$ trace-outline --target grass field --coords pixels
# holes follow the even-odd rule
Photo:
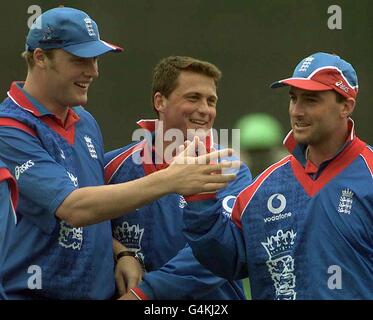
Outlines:
[[[244,289],[247,300],[251,300],[251,293],[249,279],[247,278],[243,280]]]

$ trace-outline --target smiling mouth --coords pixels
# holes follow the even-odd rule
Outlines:
[[[297,121],[293,123],[295,124],[293,125],[295,129],[302,129],[306,128],[310,126],[310,124],[302,122]]]
[[[196,125],[203,126],[207,125],[209,123],[206,121],[194,119],[190,119],[189,121],[194,124]]]
[[[74,84],[79,87],[83,89],[88,89],[89,85],[89,83],[87,83],[75,82]]]

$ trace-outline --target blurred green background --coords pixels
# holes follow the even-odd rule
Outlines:
[[[109,54],[100,59],[100,78],[91,86],[87,108],[94,114],[101,126],[107,150],[130,143],[136,120],[154,117],[150,102],[150,87],[152,67],[163,57],[174,54],[189,55],[215,63],[224,72],[219,92],[218,115],[215,128],[231,128],[240,116],[249,112],[265,111],[277,117],[285,128],[289,128],[287,111],[288,101],[287,90],[271,90],[268,86],[271,82],[289,76],[300,59],[316,51],[336,52],[353,64],[359,76],[360,91],[356,110],[353,117],[357,123],[357,133],[365,140],[372,144],[373,128],[371,121],[373,114],[371,91],[373,80],[373,0],[342,1],[306,0],[203,0],[158,0],[54,1],[17,1],[2,3],[2,17],[0,27],[2,31],[1,52],[1,90],[4,98],[12,80],[24,80],[26,69],[20,55],[24,48],[25,37],[28,30],[27,21],[31,15],[26,11],[30,5],[37,4],[44,11],[60,4],[71,6],[87,11],[98,24],[102,39],[125,47],[125,52],[119,55]],[[342,30],[329,30],[327,23],[330,16],[327,12],[329,5],[338,4],[342,9]]]

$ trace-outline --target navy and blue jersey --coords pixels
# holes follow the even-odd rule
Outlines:
[[[222,220],[214,210],[218,203],[201,211],[202,204],[189,204],[184,213],[185,233],[196,257],[202,264],[220,276],[233,279],[248,275],[253,299],[373,299],[373,293],[373,232],[373,182],[372,178],[373,154],[371,148],[354,135],[353,122],[349,121],[350,135],[341,151],[332,159],[321,164],[318,168],[304,158],[305,146],[297,145],[291,133],[287,138],[286,145],[292,154],[269,167],[242,191],[236,199],[232,214],[233,224]]]
[[[10,237],[11,237],[14,231],[17,222],[17,218],[15,210],[17,206],[18,200],[18,191],[16,183],[14,177],[10,173],[3,163],[0,160],[0,270],[4,260],[6,259],[8,253]],[[2,283],[2,273],[0,272],[0,300],[7,298],[4,291]]]
[[[129,249],[137,252],[143,256],[147,273],[143,276],[143,281],[138,288],[133,290],[137,296],[144,299],[245,299],[241,281],[228,281],[216,276],[199,264],[193,255],[190,247],[186,245],[186,240],[182,232],[183,222],[182,218],[183,210],[187,203],[183,196],[176,194],[169,194],[145,206],[112,221],[113,236]],[[151,161],[141,161],[145,158],[144,151],[147,145],[146,141],[141,141],[105,154],[105,174],[106,182],[112,184],[134,180],[151,174],[160,168]],[[250,170],[243,164],[237,179],[217,194],[217,198],[222,199],[221,216],[228,220],[230,215],[234,200],[243,187],[244,182],[251,180]]]
[[[102,138],[98,125],[92,116],[81,107],[70,108],[64,124],[33,98],[24,91],[20,83],[13,83],[6,99],[0,106],[0,158],[14,175],[19,187],[18,225],[11,240],[9,254],[1,269],[5,291],[9,299],[42,299],[46,298],[61,299],[107,299],[113,297],[115,288],[111,230],[110,221],[75,229],[55,216],[56,211],[65,198],[79,187],[104,185],[103,165],[104,155]],[[41,276],[41,285],[30,285],[30,277]],[[36,274],[31,270],[39,270],[40,274]]]
[[[332,183],[318,197],[310,209],[315,213],[319,212],[323,214],[309,215],[306,222],[310,227],[305,230],[307,240],[305,249],[310,270],[310,286],[309,291],[311,299],[356,299],[373,300],[373,149],[360,142],[355,151],[358,155],[343,171],[334,178]]]

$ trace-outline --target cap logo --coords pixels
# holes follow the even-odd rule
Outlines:
[[[41,40],[48,41],[46,40],[51,40],[52,38],[53,30],[49,25],[45,31],[44,30],[43,39]]]
[[[85,18],[84,20],[89,36],[96,36],[92,23],[92,20],[89,18]]]
[[[55,31],[52,27],[48,25],[47,29],[43,31],[43,36],[41,40],[39,40],[39,44],[54,44],[58,45],[64,42],[57,36]]]
[[[311,56],[305,59],[304,60],[299,70],[298,71],[302,72],[306,72],[314,59],[315,59],[315,58]]]
[[[345,86],[341,80],[337,82],[336,81],[335,85],[345,92],[348,93],[349,93],[349,89],[346,85]]]

